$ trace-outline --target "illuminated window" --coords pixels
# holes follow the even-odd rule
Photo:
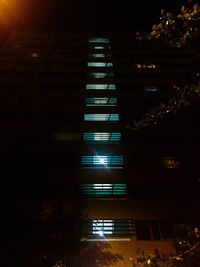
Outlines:
[[[117,102],[117,98],[112,98],[113,97],[109,98],[86,98],[85,100],[86,106],[116,106]]]
[[[116,85],[114,84],[86,84],[86,90],[116,90]]]
[[[135,230],[135,225],[133,220],[125,219],[119,219],[115,220],[111,219],[96,219],[88,221],[84,221],[82,227],[85,238],[82,238],[82,240],[89,241],[103,241],[107,240],[118,241],[116,240],[130,241],[130,237],[133,235],[136,235]]]
[[[84,114],[84,121],[119,121],[119,115],[117,114]]]
[[[165,157],[163,160],[164,166],[167,168],[171,168],[169,169],[174,168],[179,168],[180,164],[180,162],[176,159],[173,157]]]
[[[113,234],[114,226],[114,220],[93,220],[92,226],[93,226],[92,234],[95,235],[103,236],[105,235],[109,235]]]
[[[159,89],[155,86],[144,86],[144,91],[147,92],[157,92],[158,90]]]
[[[89,54],[89,57],[94,58],[105,58],[106,56],[106,54],[100,53],[92,53],[94,54]]]
[[[83,139],[85,142],[100,143],[119,143],[119,142],[121,139],[121,133],[117,132],[116,133],[106,132],[87,132],[83,134]]]
[[[113,67],[113,63],[111,62],[88,62],[87,65],[89,67]]]
[[[93,43],[89,43],[89,49],[92,49],[100,51],[104,50],[108,49],[107,50],[111,49],[111,48],[110,44],[105,43],[103,44],[104,43],[99,44]]]
[[[136,68],[141,69],[155,69],[156,67],[156,65],[154,64],[136,64]]]
[[[96,190],[97,189],[102,189],[100,190],[105,189],[111,189],[112,188],[112,184],[93,184],[94,189]]]
[[[111,58],[112,56],[113,55],[109,53],[103,54],[105,53],[93,53],[88,55],[90,56],[88,57],[93,58]]]
[[[107,78],[114,77],[114,73],[103,73],[91,72],[93,73],[89,72],[91,73],[87,73],[87,77],[94,78]]]
[[[122,196],[126,195],[126,184],[84,184],[80,187],[82,187],[83,192],[85,196],[99,197],[106,196]]]
[[[109,38],[96,37],[92,37],[89,39],[89,43],[110,43],[110,42]]]
[[[96,156],[82,156],[82,166],[90,168],[96,167],[99,168],[122,168],[124,161],[123,156],[103,156],[97,155],[99,156],[94,155]]]

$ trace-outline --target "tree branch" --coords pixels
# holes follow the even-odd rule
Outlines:
[[[200,241],[198,241],[194,246],[186,251],[179,254],[175,256],[169,258],[170,260],[174,260],[175,259],[180,258],[186,254],[190,253],[191,252],[195,249],[200,245]]]

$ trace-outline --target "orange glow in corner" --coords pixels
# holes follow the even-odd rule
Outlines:
[[[11,7],[15,1],[11,0],[0,0],[0,9],[4,8]]]
[[[20,5],[22,1],[18,0],[0,0],[0,26],[3,28],[11,27],[15,24],[14,20],[15,21],[21,18],[21,5]]]

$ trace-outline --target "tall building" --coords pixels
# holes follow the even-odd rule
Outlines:
[[[15,32],[1,48],[1,74],[0,78],[1,90],[1,107],[2,141],[1,157],[10,178],[12,192],[19,192],[23,195],[45,194],[57,197],[67,198],[74,193],[82,197],[88,217],[82,224],[82,242],[97,242],[105,241],[111,243],[111,251],[120,253],[125,260],[117,262],[116,266],[132,266],[132,259],[152,252],[156,247],[162,252],[174,252],[173,242],[174,234],[173,221],[183,217],[193,217],[198,214],[198,201],[190,195],[198,196],[199,188],[198,165],[199,134],[198,121],[199,108],[197,104],[190,108],[186,108],[184,112],[164,118],[158,125],[136,131],[131,130],[134,121],[139,121],[145,113],[174,95],[173,85],[183,86],[188,83],[195,83],[198,77],[193,62],[193,54],[189,50],[166,48],[159,43],[135,41],[134,36],[111,34],[77,34],[26,32]]]

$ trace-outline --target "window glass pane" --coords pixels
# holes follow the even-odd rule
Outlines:
[[[113,63],[111,62],[88,62],[87,65],[89,67],[113,67]]]
[[[86,98],[85,100],[86,106],[116,106],[117,102],[117,98]]]
[[[84,184],[81,186],[84,194],[86,196],[100,197],[105,196],[119,196],[126,195],[126,184]]]
[[[110,43],[110,42],[109,38],[95,37],[91,37],[89,40],[90,43]]]
[[[111,58],[112,54],[108,53],[104,54],[105,53],[93,53],[88,55],[90,56],[88,57],[93,58]]]
[[[180,162],[174,157],[165,157],[163,160],[163,162],[165,167],[170,169],[179,168],[180,166]]]
[[[101,51],[105,49],[111,49],[111,48],[110,44],[97,44],[93,43],[95,44],[90,43],[89,45],[89,49],[100,50]]]
[[[116,220],[110,219],[93,219],[95,220],[87,221],[83,222],[83,228],[82,228],[84,233],[87,237],[82,240],[91,241],[105,241],[105,239],[111,240],[113,237],[114,239],[113,240],[120,240],[129,241],[131,235],[135,235],[135,225],[133,220],[121,219]]]
[[[119,121],[119,115],[117,114],[84,114],[84,121]]]
[[[92,53],[94,54],[89,54],[89,57],[94,58],[105,58],[106,56],[106,54],[102,53]]]
[[[112,184],[94,184],[93,187],[94,185],[94,189],[111,189],[112,188]]]
[[[91,73],[87,73],[87,77],[92,78],[98,78],[96,79],[101,78],[109,78],[114,77],[114,73],[103,73],[91,72],[93,73],[89,72]]]
[[[147,92],[154,92],[158,91],[157,87],[155,86],[144,86],[144,91]]]
[[[136,64],[136,68],[141,69],[155,69],[156,67],[156,65],[154,64]]]
[[[113,167],[119,167],[121,168],[123,166],[124,162],[123,156],[108,156],[100,155],[96,156],[96,155],[94,156],[82,156],[82,166],[89,167],[98,167],[102,168]]]
[[[93,220],[92,227],[93,225],[93,229],[92,234],[95,235],[103,236],[104,235],[109,235],[113,234],[114,228],[114,220]]]
[[[102,132],[85,132],[83,135],[83,140],[87,142],[104,143],[118,143],[121,139],[121,133],[117,132],[118,133]]]
[[[162,221],[164,222],[160,222],[161,235],[163,239],[173,239],[174,237],[174,231],[171,223],[166,221]]]
[[[157,221],[151,221],[150,223],[151,227],[152,235],[153,240],[159,240],[161,239],[160,234],[160,229],[159,222]]]
[[[116,85],[114,84],[86,84],[86,90],[116,90]]]
[[[136,231],[137,239],[140,240],[151,240],[151,235],[149,222],[147,221],[138,221],[140,220],[136,221]]]

